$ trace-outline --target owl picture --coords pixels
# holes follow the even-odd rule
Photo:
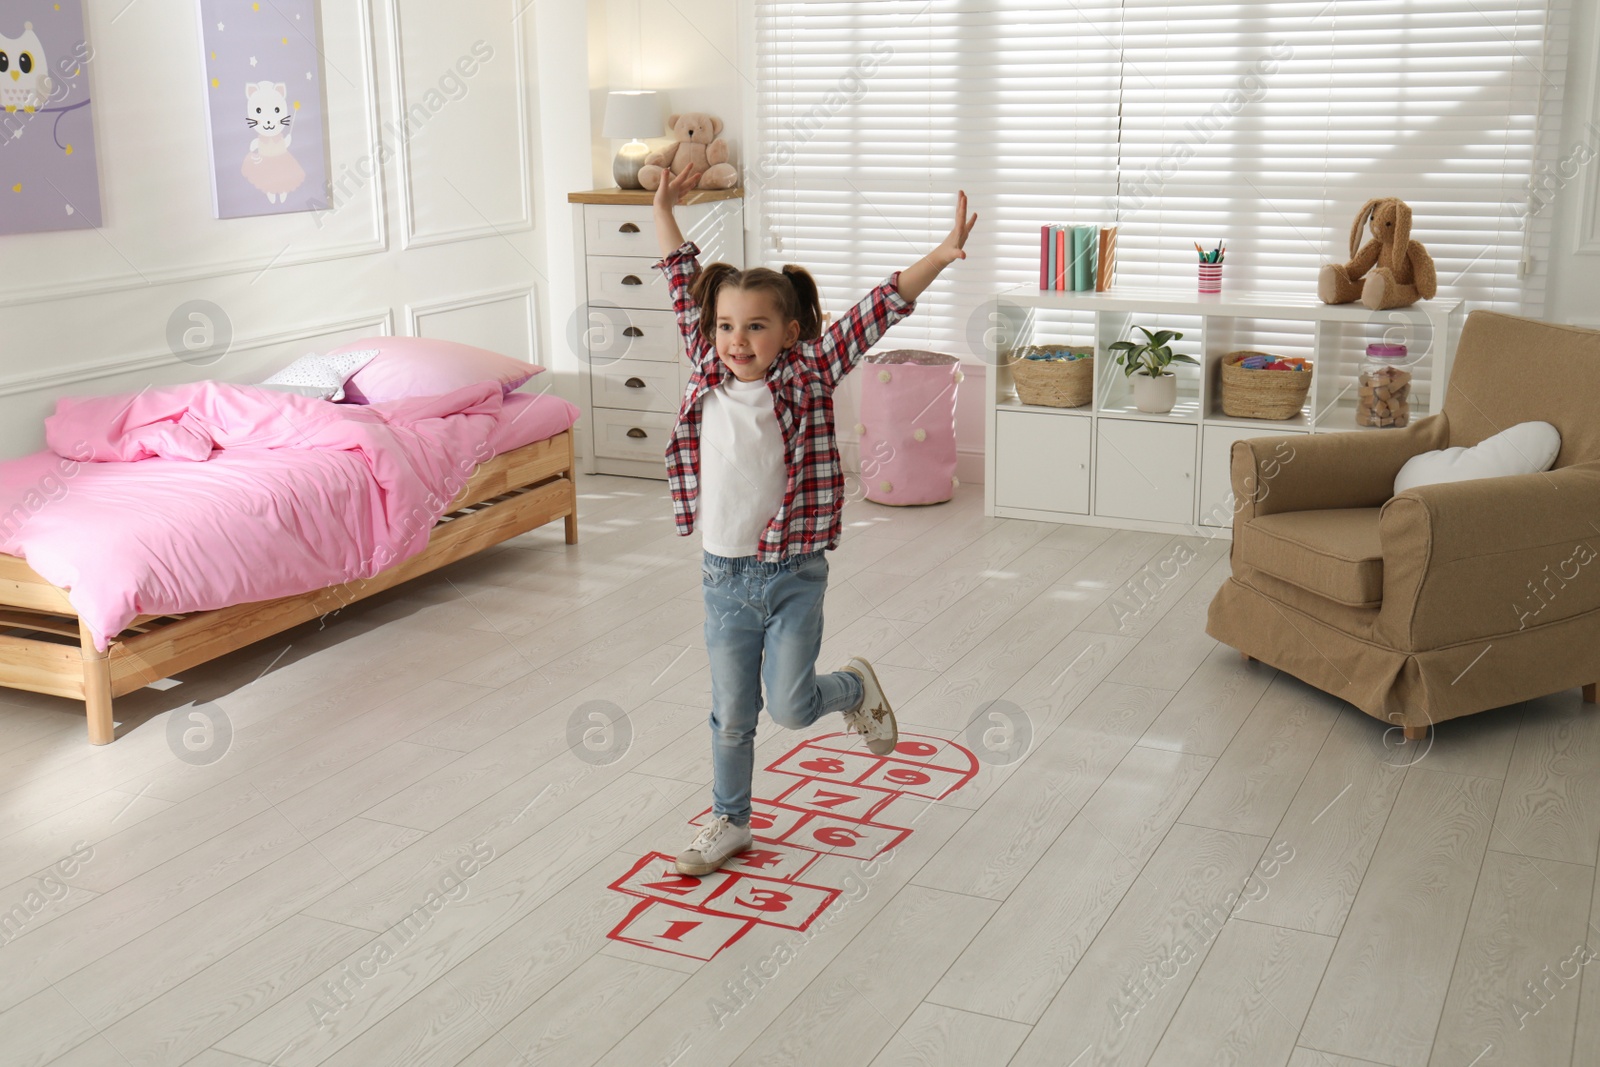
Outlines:
[[[42,45],[30,22],[24,22],[21,36],[12,38],[0,33],[0,103],[7,112],[23,111],[32,112],[46,103],[52,90],[52,84],[47,72],[49,68]]]

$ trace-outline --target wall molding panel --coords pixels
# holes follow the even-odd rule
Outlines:
[[[407,334],[414,337],[427,336],[423,331],[423,320],[432,316],[442,316],[461,311],[491,307],[498,304],[508,304],[521,311],[524,325],[520,328],[525,332],[528,362],[543,364],[536,294],[532,285],[464,294],[441,300],[408,304],[405,310]],[[467,339],[464,343],[477,343]]]
[[[149,351],[134,356],[83,364],[62,371],[16,375],[0,379],[0,397],[61,389],[105,378],[174,366],[184,362],[169,351]],[[392,335],[394,318],[392,309],[384,308],[341,320],[312,324],[235,341],[213,367],[232,354],[253,351],[356,331],[378,335]]]
[[[514,81],[516,166],[515,181],[516,212],[508,218],[491,219],[445,175],[439,175],[457,197],[466,202],[479,221],[452,227],[425,229],[418,219],[419,196],[410,134],[398,139],[399,187],[402,204],[400,215],[403,223],[402,246],[409,250],[529,231],[534,228],[532,209],[533,159],[529,118],[531,111],[524,36],[516,0],[509,0],[503,5],[509,17],[511,61],[519,75]],[[388,0],[394,73],[392,114],[395,127],[405,131],[408,111],[407,100],[408,75],[402,7],[406,0]],[[457,101],[449,101],[437,114],[446,121]],[[459,15],[463,8],[429,8]],[[471,99],[474,89],[470,83],[460,102]]]

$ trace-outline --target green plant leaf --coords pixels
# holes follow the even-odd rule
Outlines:
[[[1171,340],[1180,335],[1176,334],[1172,331],[1163,330],[1156,333],[1152,340],[1152,344],[1158,347],[1166,346]]]
[[[1199,361],[1187,355],[1181,354],[1175,354],[1172,358],[1172,362],[1179,362],[1192,365],[1199,365]]]

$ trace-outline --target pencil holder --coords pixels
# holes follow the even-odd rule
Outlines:
[[[1198,268],[1198,292],[1203,293],[1220,293],[1222,286],[1222,263],[1199,263]]]

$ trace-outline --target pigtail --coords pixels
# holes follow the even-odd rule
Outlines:
[[[742,272],[725,262],[715,262],[704,267],[696,276],[690,286],[690,296],[699,310],[698,329],[703,339],[709,343],[713,341],[715,334],[717,294],[721,287],[731,282],[737,282]]]
[[[795,294],[795,318],[800,327],[800,341],[811,341],[820,338],[822,316],[819,292],[815,279],[805,268],[791,264],[783,266],[782,273],[792,286]]]

